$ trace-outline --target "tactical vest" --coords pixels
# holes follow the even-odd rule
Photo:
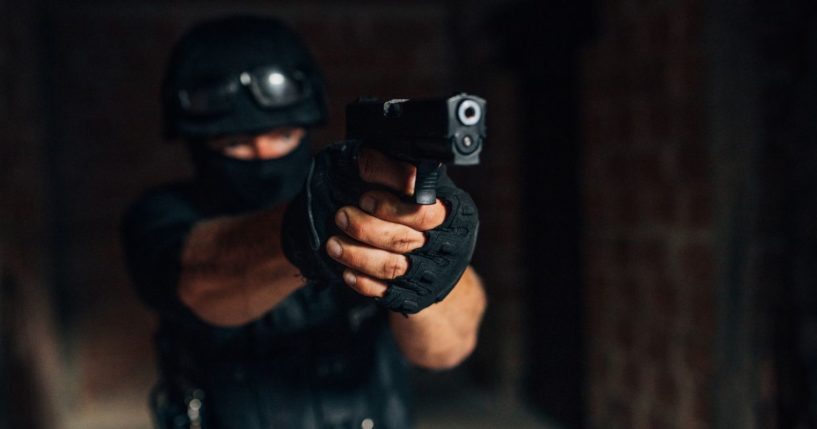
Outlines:
[[[385,312],[370,300],[353,293],[343,285],[319,286],[311,284],[296,292],[258,320],[242,327],[232,328],[213,327],[195,319],[163,320],[157,335],[161,380],[152,397],[157,421],[165,420],[159,427],[215,429],[324,428],[356,428],[399,429],[411,427],[407,389],[407,365],[397,349],[388,326]]]

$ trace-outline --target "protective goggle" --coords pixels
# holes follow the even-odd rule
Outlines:
[[[277,67],[267,66],[243,72],[236,76],[207,85],[203,85],[193,89],[179,90],[178,95],[179,105],[184,112],[193,115],[209,115],[229,112],[234,109],[240,91],[244,88],[248,89],[257,103],[264,108],[274,108],[290,106],[308,98],[311,94],[311,88],[304,74],[300,71],[288,72]]]

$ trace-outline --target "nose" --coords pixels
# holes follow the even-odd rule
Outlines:
[[[267,143],[267,139],[257,136],[252,141],[251,147],[253,151],[254,158],[259,159],[266,159],[274,157],[274,149],[272,145]]]

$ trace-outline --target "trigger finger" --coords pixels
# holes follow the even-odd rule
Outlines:
[[[371,191],[363,194],[359,203],[362,210],[385,221],[402,224],[418,231],[429,231],[439,226],[445,221],[448,209],[439,198],[433,205],[420,205],[404,201],[397,196],[388,192],[378,191]]]

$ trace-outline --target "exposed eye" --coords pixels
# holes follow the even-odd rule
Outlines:
[[[233,138],[230,138],[226,140],[225,145],[226,147],[233,148],[240,146],[246,145],[250,144],[250,140],[248,138],[244,137],[237,137]]]
[[[289,140],[293,138],[294,130],[290,128],[286,128],[279,131],[280,137],[281,138],[287,140]]]

